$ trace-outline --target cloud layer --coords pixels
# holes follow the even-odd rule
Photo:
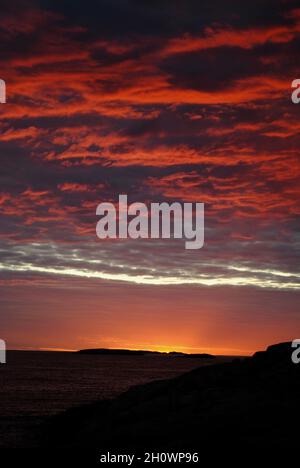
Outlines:
[[[245,287],[270,289],[276,298],[276,291],[288,290],[291,304],[299,284],[299,108],[291,102],[291,81],[299,77],[298,56],[300,41],[300,10],[294,1],[230,1],[230,7],[219,0],[212,2],[161,2],[160,7],[145,1],[114,1],[63,2],[14,0],[4,3],[0,29],[1,51],[1,77],[7,84],[7,104],[1,106],[0,122],[2,171],[0,194],[1,229],[0,248],[1,284],[9,289],[16,282],[33,286],[42,281],[67,282],[70,276],[153,286],[190,285],[217,287]],[[96,207],[100,201],[117,201],[118,193],[127,193],[130,201],[177,201],[204,202],[206,209],[205,247],[195,254],[187,253],[180,242],[170,241],[101,242],[95,237]]]

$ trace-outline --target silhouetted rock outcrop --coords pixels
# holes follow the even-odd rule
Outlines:
[[[217,364],[199,368],[176,378],[134,387],[117,398],[70,410],[52,419],[47,428],[44,443],[52,446],[75,447],[96,447],[144,449],[152,447],[156,449],[181,448],[195,447],[199,450],[222,446],[245,446],[252,451],[262,447],[268,450],[289,450],[293,443],[298,443],[297,428],[300,415],[299,405],[300,399],[300,365],[293,364],[291,360],[291,343],[271,346],[264,352],[257,353],[251,358],[237,359],[230,363]]]

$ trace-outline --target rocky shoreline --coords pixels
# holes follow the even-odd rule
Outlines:
[[[256,353],[250,358],[236,359],[232,362],[204,366],[175,378],[136,386],[116,398],[72,409],[52,418],[43,429],[42,445],[54,447],[94,447],[98,446],[111,448],[142,449],[146,447],[166,448],[209,447],[231,444],[241,444],[253,450],[262,446],[288,448],[297,434],[296,422],[300,415],[299,405],[300,385],[300,367],[291,362],[291,343],[270,346],[265,352]]]

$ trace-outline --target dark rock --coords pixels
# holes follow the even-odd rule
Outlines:
[[[106,447],[143,449],[152,447],[156,449],[185,449],[192,447],[213,451],[215,446],[222,447],[234,446],[245,447],[252,452],[264,446],[265,450],[289,450],[293,444],[298,444],[298,423],[300,416],[300,365],[292,364],[290,344],[284,344],[269,347],[265,352],[256,353],[252,358],[237,359],[232,362],[201,367],[174,379],[154,382],[132,388],[115,399],[68,411],[52,419],[44,432],[43,445],[69,447],[97,447],[100,443],[102,448]]]

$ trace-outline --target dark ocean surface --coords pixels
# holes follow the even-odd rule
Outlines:
[[[71,407],[93,402],[105,398],[111,398],[127,390],[130,386],[145,383],[153,380],[170,378],[200,366],[233,359],[226,357],[220,357],[210,360],[195,358],[173,357],[162,355],[136,356],[110,356],[82,355],[74,353],[60,352],[10,351],[7,354],[7,364],[0,365],[0,447],[18,447],[34,445],[32,434],[38,430],[39,425],[45,417],[58,413]]]

